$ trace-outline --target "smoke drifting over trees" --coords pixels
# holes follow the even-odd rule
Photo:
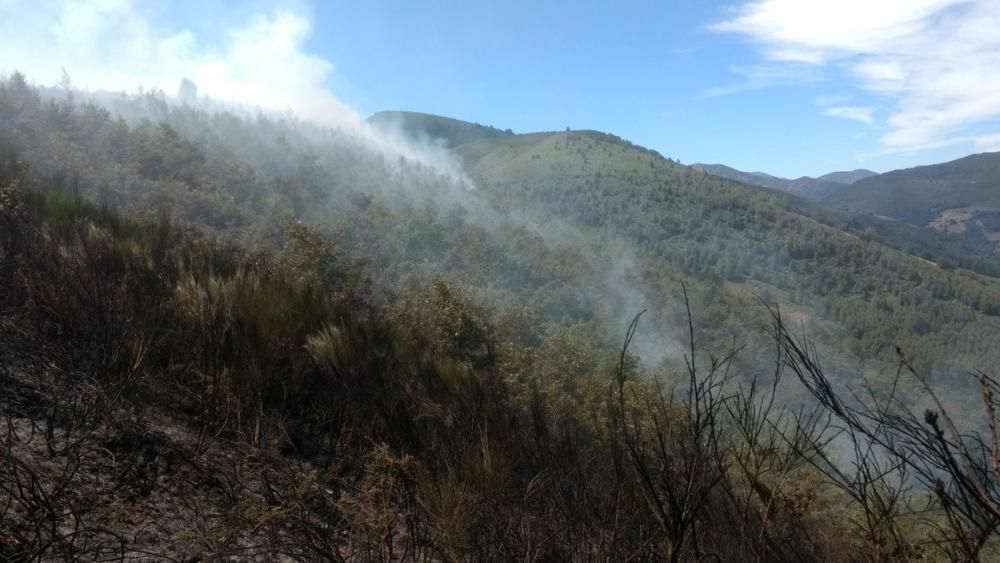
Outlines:
[[[976,249],[901,226],[876,232],[864,220],[791,196],[710,176],[611,134],[585,130],[522,133],[425,114],[390,112],[364,119],[328,91],[331,64],[308,51],[309,20],[293,10],[249,15],[209,41],[192,31],[159,26],[132,1],[99,3],[53,2],[16,23],[0,18],[0,61],[19,64],[0,80],[0,288],[0,463],[0,559],[179,557],[326,560],[522,560],[984,561],[997,555],[998,500],[995,381],[989,376],[1000,340],[1000,281]],[[944,258],[973,267],[943,268]],[[29,49],[44,38],[52,50]]]

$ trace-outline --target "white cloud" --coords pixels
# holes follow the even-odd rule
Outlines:
[[[847,106],[832,106],[824,109],[825,114],[832,117],[856,121],[869,125],[873,125],[873,117],[874,109],[869,107]]]
[[[893,105],[887,120],[888,130],[879,140],[883,151],[908,151],[972,141],[977,137],[969,129],[1000,118],[1000,10],[1000,0],[909,0],[905,2],[873,2],[866,0],[762,0],[744,3],[726,20],[710,26],[714,31],[738,34],[759,45],[770,64],[803,64],[843,74],[844,78],[870,93],[887,98]]]
[[[992,134],[984,135],[974,138],[973,141],[978,151],[983,152],[993,152],[1000,151],[1000,133],[994,133]]]

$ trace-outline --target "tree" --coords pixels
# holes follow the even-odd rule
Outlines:
[[[198,91],[196,84],[192,80],[185,78],[181,80],[178,90],[178,98],[185,103],[192,104],[197,101]]]

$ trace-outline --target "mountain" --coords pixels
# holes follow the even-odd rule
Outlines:
[[[863,179],[829,197],[825,202],[832,206],[931,228],[952,235],[975,240],[984,240],[1000,243],[1000,152],[977,154],[944,163],[899,170]]]
[[[611,135],[592,131],[572,131],[475,140],[455,148],[480,190],[496,205],[538,216],[540,221],[565,220],[588,233],[587,244],[620,236],[632,247],[630,260],[654,308],[667,307],[672,297],[666,290],[679,273],[710,284],[716,279],[737,292],[765,288],[822,325],[822,318],[862,334],[869,353],[878,355],[889,341],[868,338],[892,325],[893,340],[909,350],[917,343],[907,344],[915,325],[904,309],[883,299],[888,292],[915,290],[922,283],[962,284],[959,279],[977,279],[993,292],[1000,289],[1000,282],[994,279],[946,271],[924,259],[893,249],[864,233],[845,231],[834,218],[815,208],[807,209],[795,198],[709,176]],[[923,333],[920,346],[934,347]],[[977,337],[961,336],[965,343]]]
[[[796,180],[790,180],[759,172],[744,172],[719,164],[692,164],[692,168],[720,177],[751,185],[802,196],[807,199],[794,204],[798,211],[822,222],[850,232],[863,233],[893,247],[949,267],[962,267],[993,276],[1000,276],[1000,264],[993,257],[994,245],[992,241],[978,237],[950,237],[948,229],[932,230],[926,229],[924,224],[889,221],[887,216],[870,213],[859,214],[840,204],[830,204],[833,195],[848,189],[853,183],[880,176],[873,171],[862,169],[829,173],[818,178],[803,177]]]
[[[370,116],[367,121],[380,130],[391,132],[399,132],[409,139],[418,141],[429,139],[443,140],[450,148],[476,139],[502,137],[514,134],[509,130],[503,131],[493,127],[430,114],[406,111],[381,111]]]
[[[741,182],[746,184],[758,186],[789,193],[813,200],[820,200],[842,189],[849,179],[859,172],[863,173],[868,171],[836,172],[820,178],[814,178],[806,176],[795,179],[782,178],[759,172],[743,172],[721,164],[705,164],[695,163],[691,167],[713,175]]]
[[[866,169],[857,169],[850,171],[842,171],[829,173],[817,178],[819,180],[850,185],[862,179],[877,175],[877,173]]]
[[[697,163],[689,165],[694,169],[703,171],[710,174],[748,184],[783,191],[788,191],[787,186],[788,180],[783,179],[759,172],[745,172],[720,164],[706,164]]]
[[[301,222],[338,235],[338,248],[370,263],[374,285],[393,291],[441,278],[459,284],[490,305],[519,303],[538,315],[538,330],[548,335],[573,327],[592,332],[600,346],[613,346],[637,310],[650,309],[646,357],[656,364],[678,339],[676,311],[681,281],[689,288],[714,342],[728,342],[733,326],[753,325],[754,294],[762,292],[810,320],[848,375],[856,362],[891,361],[895,343],[913,351],[921,365],[948,365],[946,373],[977,368],[992,351],[985,341],[1000,336],[1000,283],[986,275],[948,271],[934,263],[965,264],[965,255],[944,243],[932,254],[923,254],[907,226],[881,231],[790,195],[725,179],[680,164],[619,137],[596,131],[563,131],[520,134],[440,116],[403,112],[377,114],[370,121],[420,141],[401,154],[396,142],[372,143],[370,137],[340,130],[318,130],[278,116],[250,119],[222,112],[209,119],[203,109],[171,105],[153,94],[115,100],[135,121],[119,120],[106,109],[47,98],[24,82],[11,81],[0,101],[13,107],[2,123],[0,155],[30,165],[36,177],[60,179],[69,189],[131,214],[166,208],[178,219],[253,245],[283,246],[285,226]],[[966,355],[952,358],[947,344],[957,337],[968,343]],[[422,146],[451,146],[449,154],[420,158]],[[918,320],[925,316],[936,319],[928,330]],[[745,339],[758,339],[755,332],[740,330]]]
[[[50,97],[16,74],[0,83],[0,303],[0,408],[9,431],[0,434],[1,560],[124,558],[294,560],[590,560],[687,560],[854,561],[886,546],[882,535],[844,545],[845,515],[861,510],[855,490],[883,491],[892,486],[867,453],[843,462],[854,469],[840,493],[825,480],[815,453],[835,430],[807,410],[809,397],[845,386],[891,397],[894,426],[877,432],[905,448],[905,464],[939,450],[938,410],[922,417],[921,388],[933,384],[958,425],[982,406],[982,392],[962,393],[969,372],[995,361],[1000,332],[1000,278],[937,263],[861,225],[871,217],[824,207],[795,196],[706,174],[611,134],[586,130],[519,134],[423,113],[374,117],[374,129],[324,128],[279,115],[246,115],[169,103],[159,92],[114,97],[128,119],[79,95]],[[929,470],[946,507],[980,497],[957,486],[986,446],[981,439],[959,465],[949,451]],[[898,348],[926,380],[895,379]],[[826,408],[849,422],[875,419],[845,415],[839,401]],[[933,231],[885,220],[903,233]],[[950,520],[929,511],[937,532]]]

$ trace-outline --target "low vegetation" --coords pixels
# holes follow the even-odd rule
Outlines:
[[[730,367],[738,349],[717,356],[701,349],[692,324],[685,368],[678,373],[645,373],[628,351],[638,323],[632,323],[616,356],[580,347],[571,336],[539,338],[516,312],[484,308],[443,280],[377,305],[362,264],[338,254],[336,242],[296,223],[288,227],[281,252],[247,251],[196,232],[164,216],[131,220],[62,190],[26,190],[8,173],[0,201],[2,298],[4,431],[0,437],[0,553],[4,559],[142,557],[184,558],[277,557],[335,560],[618,560],[895,561],[919,558],[965,561],[986,557],[998,525],[995,439],[959,434],[941,409],[919,417],[892,401],[867,411],[837,397],[805,343],[792,337],[774,310],[775,360],[772,374],[738,374]],[[773,396],[789,367],[821,402],[815,410],[782,411]],[[995,383],[980,375],[987,413],[995,409]]]
[[[0,83],[0,475],[0,560],[194,559],[644,561],[977,561],[997,557],[1000,449],[995,435],[996,383],[984,372],[970,379],[963,371],[990,365],[1000,328],[1000,282],[986,273],[949,269],[901,251],[793,198],[708,177],[609,134],[573,131],[524,135],[422,115],[417,122],[447,135],[474,183],[419,160],[389,159],[346,131],[317,129],[292,119],[244,116],[168,104],[162,95],[106,96],[103,107],[35,88],[17,74]]]

